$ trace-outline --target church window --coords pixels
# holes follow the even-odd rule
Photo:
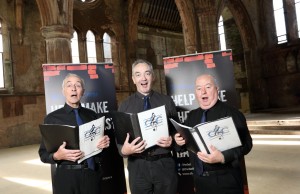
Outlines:
[[[79,55],[78,40],[78,36],[76,31],[74,31],[73,36],[72,40],[71,38],[71,42],[72,58],[72,62],[75,63],[80,63]]]
[[[111,40],[110,36],[106,33],[104,33],[103,38],[103,45],[104,57],[104,61],[107,62],[112,62],[112,58],[111,45]]]
[[[89,30],[86,35],[87,52],[88,59],[88,63],[95,63],[97,62],[96,53],[95,36],[90,30]]]
[[[218,25],[218,29],[219,39],[220,49],[222,50],[226,50],[226,44],[225,35],[223,22],[223,18],[221,15],[219,21]]]
[[[0,22],[0,89],[3,88],[4,88],[4,79],[3,68],[4,70],[3,61],[3,40],[2,33],[2,29],[1,20]]]
[[[273,8],[275,21],[276,29],[277,38],[278,44],[281,44],[287,42],[286,24],[285,21],[284,11],[283,4],[282,0],[273,0]]]
[[[298,32],[298,36],[300,39],[300,0],[295,0],[295,7],[297,20]]]

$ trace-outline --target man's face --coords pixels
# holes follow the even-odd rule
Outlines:
[[[72,77],[68,77],[65,81],[65,83],[63,87],[63,95],[64,95],[66,99],[66,103],[70,106],[74,108],[78,108],[80,101],[81,97],[83,96],[84,90],[80,78],[71,76]]]
[[[154,82],[154,77],[152,72],[150,68],[147,64],[143,63],[139,63],[134,67],[132,77],[133,81],[137,88],[137,91],[144,95],[148,95],[150,93],[152,86],[153,80]]]
[[[205,110],[210,108],[214,106],[216,103],[218,99],[218,89],[216,85],[215,84],[213,77],[209,75],[201,75],[203,76],[199,76],[196,80],[195,87],[195,91],[196,97],[200,107]]]

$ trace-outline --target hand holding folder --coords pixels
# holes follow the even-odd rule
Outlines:
[[[136,137],[141,137],[141,140],[145,140],[147,144],[146,149],[155,145],[156,145],[158,140],[162,137],[169,137],[168,122],[166,114],[165,105],[159,107],[151,109],[138,113],[111,112],[111,115],[113,120],[116,140],[118,144],[123,144],[127,136],[127,132],[130,135],[129,142],[133,141]]]
[[[214,121],[202,123],[192,127],[187,126],[179,123],[172,119],[170,119],[172,123],[177,131],[185,140],[187,149],[195,153],[200,151],[205,153],[209,153],[212,151],[209,145],[212,145],[218,149],[219,151],[223,151],[240,146],[242,145],[236,128],[233,121],[231,117],[225,117]]]
[[[105,120],[104,116],[100,118],[84,124],[79,126],[75,126],[52,124],[41,124],[40,129],[43,139],[47,152],[52,153],[56,152],[63,142],[66,142],[66,149],[80,149],[85,154],[84,157],[78,160],[78,164],[84,160],[101,152],[103,150],[97,148],[97,145],[100,139],[100,138],[104,136]]]

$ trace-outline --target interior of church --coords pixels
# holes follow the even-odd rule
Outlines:
[[[146,59],[153,64],[156,79],[153,89],[167,95],[164,65],[164,58],[169,57],[225,50],[231,50],[232,54],[234,80],[237,97],[237,108],[246,115],[248,126],[254,140],[254,150],[246,158],[249,187],[249,193],[282,193],[280,189],[273,185],[280,185],[291,194],[299,192],[300,187],[296,180],[300,179],[300,170],[293,169],[295,161],[299,161],[300,121],[300,0],[235,0],[231,1],[223,0],[0,0],[0,7],[0,163],[11,159],[9,163],[17,165],[14,160],[40,163],[32,169],[23,171],[15,169],[8,172],[7,170],[14,168],[9,165],[0,166],[0,193],[51,193],[50,168],[38,161],[37,146],[41,140],[39,127],[46,115],[46,106],[43,64],[86,63],[112,63],[114,71],[114,81],[117,105],[136,91],[132,79],[131,64],[138,58]],[[38,176],[31,179],[40,180],[38,189],[29,184],[25,187],[20,178],[30,174],[30,170],[36,171]],[[281,175],[292,179],[284,186],[279,183],[284,180]],[[265,163],[287,166],[273,169]],[[18,153],[21,158],[13,158],[12,150]],[[267,173],[260,173],[262,169],[267,169]],[[15,177],[15,179],[7,179],[3,177]],[[22,152],[22,148],[27,150]]]

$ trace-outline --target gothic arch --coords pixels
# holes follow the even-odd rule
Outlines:
[[[195,21],[196,15],[195,17],[195,12],[193,3],[191,1],[183,0],[175,0],[176,5],[180,15],[182,22],[183,33],[184,37],[185,47],[186,54],[188,54],[195,53],[198,49],[196,44],[197,42],[197,33],[196,24],[197,22]]]
[[[47,61],[49,63],[68,62],[72,62],[71,53],[71,46],[70,42],[73,32],[73,0],[46,0],[48,1],[40,0],[36,0],[39,9],[42,25],[41,32],[45,39],[46,43]]]
[[[257,40],[256,38],[254,29],[246,9],[241,1],[226,1],[225,5],[223,6],[227,6],[232,14],[234,18],[238,18],[239,19],[235,19],[235,21],[237,25],[240,32],[241,37],[243,45],[244,50],[246,51],[257,46]]]
[[[260,55],[259,50],[257,47],[257,40],[256,33],[253,27],[251,20],[247,11],[242,1],[225,1],[224,5],[220,4],[220,6],[227,6],[230,11],[235,19],[236,24],[238,29],[239,30],[243,48],[245,67],[246,65],[247,78],[249,98],[250,107],[249,107],[251,111],[256,109],[259,107],[264,107],[268,106],[268,100],[266,97],[263,102],[259,97],[262,96],[268,96],[268,90],[267,92],[266,82],[261,75],[261,71],[262,71]]]
[[[43,26],[58,25],[72,25],[73,21],[73,14],[72,16],[73,10],[73,0],[63,0],[65,1],[50,0],[44,1],[46,0],[36,0],[40,13],[42,24]]]
[[[129,50],[135,51],[135,44],[137,43],[138,25],[139,14],[142,6],[143,0],[129,0],[128,3],[128,42],[132,42],[134,44],[130,45],[129,46]],[[129,61],[129,64],[135,60],[135,52],[131,52],[133,53],[129,53],[129,57],[131,61]]]

